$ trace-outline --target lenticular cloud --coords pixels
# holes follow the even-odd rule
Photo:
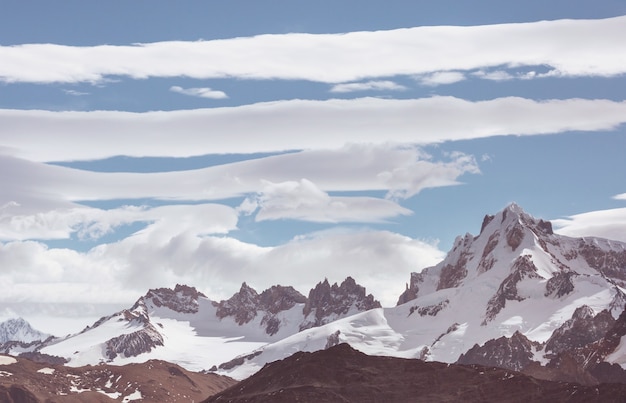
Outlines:
[[[125,76],[137,79],[156,77],[224,78],[306,80],[329,83],[340,83],[400,75],[417,75],[450,71],[468,71],[501,66],[550,66],[552,76],[613,76],[626,73],[626,64],[623,56],[626,52],[626,16],[595,20],[563,20],[465,27],[441,26],[339,34],[303,34],[261,35],[253,37],[191,42],[173,41],[121,46],[107,45],[80,47],[51,44],[30,44],[0,47],[0,81],[44,83],[59,82],[97,82],[112,76]]]

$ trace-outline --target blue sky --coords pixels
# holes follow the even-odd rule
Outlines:
[[[350,274],[389,306],[395,302],[410,274],[440,260],[458,235],[479,232],[481,219],[515,201],[534,216],[552,220],[561,233],[573,236],[602,236],[626,241],[626,100],[626,3],[606,0],[506,3],[493,1],[463,2],[286,1],[170,2],[6,1],[0,20],[0,160],[4,193],[0,197],[0,283],[7,291],[0,299],[0,314],[96,315],[113,305],[126,306],[149,288],[184,283],[194,285],[214,299],[227,298],[245,281],[260,290],[277,283],[294,285],[303,293],[325,277],[338,282]]]

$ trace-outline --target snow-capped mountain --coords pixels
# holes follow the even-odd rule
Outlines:
[[[276,285],[260,293],[245,283],[230,299],[216,303],[192,287],[177,285],[174,290],[164,288],[151,290],[130,308],[101,319],[78,334],[45,342],[33,350],[44,357],[62,357],[74,366],[103,362],[122,364],[157,359],[176,363],[190,370],[212,370],[240,379],[250,376],[268,362],[284,358],[298,351],[317,351],[345,342],[364,353],[435,361],[490,365],[528,372],[543,378],[590,383],[617,379],[626,381],[622,367],[626,366],[626,244],[599,238],[571,238],[555,234],[549,222],[532,217],[514,203],[498,213],[485,216],[479,235],[459,236],[444,260],[435,266],[413,273],[395,308],[384,308],[350,277],[339,285],[323,281],[316,285],[306,297],[291,287]]]
[[[330,285],[326,279],[311,290],[308,299],[293,288],[277,285],[259,293],[245,283],[230,299],[219,302],[212,301],[193,287],[178,284],[173,290],[165,288],[151,290],[130,308],[102,318],[78,334],[50,341],[37,348],[38,353],[67,359],[70,366],[78,366],[102,362],[121,364],[157,359],[173,362],[191,370],[201,370],[230,360],[240,354],[250,352],[261,346],[297,333],[302,329],[316,326],[375,307],[380,307],[379,303],[351,278],[347,278],[341,285]]]
[[[13,341],[13,342],[30,343],[36,341],[42,341],[48,338],[50,335],[42,332],[33,328],[27,321],[22,318],[12,318],[0,323],[0,344],[2,344]]]
[[[261,368],[265,363],[286,357],[294,351],[314,351],[343,341],[366,353],[455,363],[463,355],[464,362],[471,362],[470,357],[485,354],[494,356],[490,364],[522,370],[531,363],[557,365],[555,359],[564,350],[581,348],[581,358],[588,349],[602,352],[600,361],[626,365],[626,341],[622,337],[619,317],[626,303],[626,244],[599,238],[571,238],[555,234],[550,223],[530,216],[514,203],[497,214],[485,216],[479,235],[458,237],[445,259],[437,265],[411,274],[410,282],[395,308],[375,309],[335,321],[319,328],[309,329],[263,347],[243,360],[242,365],[227,370],[232,376],[243,378]],[[488,349],[476,354],[470,350],[486,345]],[[586,328],[582,334],[575,329]],[[590,347],[595,343],[605,347]]]

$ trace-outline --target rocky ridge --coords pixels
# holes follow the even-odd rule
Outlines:
[[[267,364],[295,351],[314,351],[347,343],[368,353],[451,363],[479,364],[521,371],[543,379],[573,381],[589,384],[624,378],[620,366],[626,366],[626,319],[622,318],[626,301],[623,278],[626,271],[625,243],[597,238],[571,238],[557,235],[549,222],[532,217],[513,203],[497,214],[484,216],[480,234],[459,236],[444,260],[437,265],[413,273],[397,307],[384,308],[350,277],[340,284],[323,281],[317,284],[306,297],[291,287],[276,285],[260,293],[246,283],[231,298],[218,302],[212,301],[192,287],[177,285],[173,290],[164,288],[151,290],[129,309],[101,319],[77,335],[50,341],[31,349],[43,357],[59,356],[71,360],[70,365],[78,365],[75,358],[98,356],[93,352],[104,351],[100,361],[122,363],[180,350],[180,344],[188,343],[191,353],[185,349],[181,356],[172,355],[174,362],[194,363],[243,379]],[[212,354],[198,358],[201,351],[216,351],[213,343],[222,339],[218,348],[226,352],[219,361]],[[103,336],[95,343],[93,335]],[[235,354],[234,346],[243,346]]]
[[[179,321],[186,322],[199,337],[214,338],[235,337],[239,334],[246,335],[246,341],[257,344],[263,343],[296,333],[302,329],[316,326],[381,305],[350,277],[343,282],[330,286],[327,280],[318,284],[307,298],[292,287],[275,285],[259,293],[244,282],[239,291],[230,298],[219,302],[212,301],[196,289],[185,285],[176,285],[174,289],[162,288],[150,290],[130,308],[102,318],[79,333],[63,338],[53,338],[27,345],[14,343],[7,346],[5,352],[14,354],[25,353],[51,363],[69,361],[70,365],[96,364],[100,362],[125,363],[174,347]],[[222,362],[205,363],[207,369]]]
[[[353,278],[349,277],[338,286],[336,282],[331,286],[327,279],[317,284],[310,292],[303,309],[303,313],[306,317],[298,329],[302,330],[323,325],[331,322],[339,318],[347,316],[351,313],[362,312],[381,307],[380,302],[374,299],[373,294],[366,294],[365,288],[357,284]]]
[[[557,401],[580,402],[620,401],[626,393],[626,385],[614,384],[605,384],[592,387],[571,383],[538,380],[519,372],[491,367],[425,362],[419,360],[365,355],[344,343],[327,349],[314,352],[298,352],[287,358],[269,364],[246,380],[207,399],[203,403],[218,402],[284,402],[307,401],[362,402],[439,401],[497,402],[512,401],[553,402]]]
[[[100,365],[74,368],[61,365],[53,365],[35,362],[22,357],[13,358],[0,355],[0,402],[40,403],[47,402],[110,402],[117,401],[130,402],[134,401],[151,402],[183,402],[198,401],[237,383],[232,379],[213,374],[203,374],[187,371],[177,365],[153,359],[140,364],[131,364],[123,366]]]
[[[33,328],[27,321],[22,318],[12,318],[0,323],[0,345],[12,341],[26,343],[30,343],[45,340],[52,335],[47,334]]]
[[[260,294],[244,282],[238,292],[234,294],[232,298],[214,304],[217,308],[216,315],[221,319],[228,316],[233,317],[237,324],[242,325],[251,322],[258,314],[262,315],[261,325],[265,327],[266,333],[271,336],[277,333],[281,325],[280,320],[277,316],[278,312],[287,311],[299,304],[304,304],[307,300],[304,296],[292,287],[286,287],[278,285],[272,287],[264,291]]]
[[[626,366],[626,341],[618,328],[619,318],[624,310],[626,296],[622,278],[626,272],[626,243],[597,238],[570,238],[555,233],[550,222],[532,217],[515,204],[511,204],[497,214],[484,216],[479,235],[467,234],[456,239],[454,245],[441,263],[411,274],[410,281],[394,308],[375,309],[332,322],[262,347],[230,373],[245,374],[268,363],[285,357],[283,351],[313,351],[345,342],[370,354],[420,358],[424,360],[496,366],[512,370],[533,371],[549,379],[571,380],[592,384],[608,378],[596,374],[605,371],[614,379],[621,378],[619,364]],[[576,353],[567,357],[564,351]]]

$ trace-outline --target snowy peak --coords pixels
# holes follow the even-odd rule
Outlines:
[[[217,307],[216,314],[218,318],[233,317],[236,323],[241,326],[250,322],[258,316],[256,315],[262,315],[261,324],[265,329],[266,333],[271,336],[277,333],[281,326],[281,319],[278,317],[281,312],[289,311],[299,304],[305,304],[306,298],[292,287],[288,287],[277,285],[273,286],[259,294],[244,282],[238,292],[234,294],[231,298],[214,304]]]
[[[517,284],[532,277],[545,286],[544,297],[560,298],[572,292],[578,275],[588,276],[601,275],[617,286],[626,287],[626,243],[596,238],[575,239],[555,234],[549,221],[532,217],[514,202],[497,214],[484,216],[479,236],[466,235],[456,239],[452,249],[443,261],[437,265],[412,274],[406,290],[399,298],[398,306],[424,295],[441,290],[458,287],[478,281],[485,283],[485,288],[497,288],[497,294],[493,296],[486,316],[489,321],[503,308],[507,300],[522,301],[525,297],[517,293]],[[619,314],[623,305],[620,300],[616,301],[614,314]]]
[[[492,239],[503,233],[507,245],[514,251],[519,247],[527,236],[540,238],[553,235],[552,224],[548,221],[541,219],[537,219],[524,211],[521,207],[514,203],[512,203],[495,215],[486,215],[483,220],[480,233],[477,237],[487,236]]]
[[[230,299],[222,301],[216,304],[217,309],[216,314],[220,319],[229,316],[234,317],[237,324],[242,325],[248,323],[257,316],[257,310],[259,307],[259,293],[244,282],[238,292],[233,295]]]
[[[281,327],[281,313],[300,308],[301,322],[299,331],[306,329],[323,325],[341,317],[375,308],[380,308],[380,304],[371,294],[367,295],[365,288],[357,284],[353,278],[349,277],[339,285],[335,282],[332,286],[326,279],[310,290],[308,298],[301,294],[292,287],[275,285],[259,294],[244,282],[239,291],[229,299],[213,304],[217,307],[216,314],[220,319],[232,317],[239,326],[252,322],[257,316],[262,315],[261,324],[269,335],[275,334]]]
[[[166,307],[173,311],[181,313],[197,313],[199,305],[198,299],[201,297],[205,298],[207,297],[193,287],[177,284],[174,289],[174,290],[166,288],[152,289],[143,297],[143,300],[150,302],[157,307]]]
[[[286,286],[275,285],[264,291],[259,296],[259,304],[261,308],[273,314],[288,310],[298,304],[302,304],[306,302],[306,298],[300,293],[290,286],[284,287]]]
[[[576,309],[571,318],[565,322],[557,329],[553,333],[546,343],[545,350],[554,354],[556,354],[576,349],[600,340],[614,325],[616,321],[606,309],[595,315],[593,309],[586,305],[582,305]]]
[[[366,289],[356,283],[352,277],[348,277],[338,286],[336,282],[331,286],[327,279],[319,283],[310,291],[309,296],[303,310],[305,316],[305,320],[300,327],[300,330],[320,326],[338,318],[350,314],[381,307],[380,302],[374,299],[373,294],[366,294]]]
[[[50,337],[50,335],[39,331],[31,327],[31,326],[27,321],[22,318],[14,318],[0,323],[0,345],[11,341],[15,342],[30,343],[37,341],[42,341]]]
[[[487,341],[482,347],[477,344],[459,357],[457,363],[467,365],[476,364],[491,367],[496,367],[508,369],[516,371],[520,371],[532,363],[535,349],[538,347],[537,343],[533,343],[526,337],[517,330],[511,337],[501,337]]]

